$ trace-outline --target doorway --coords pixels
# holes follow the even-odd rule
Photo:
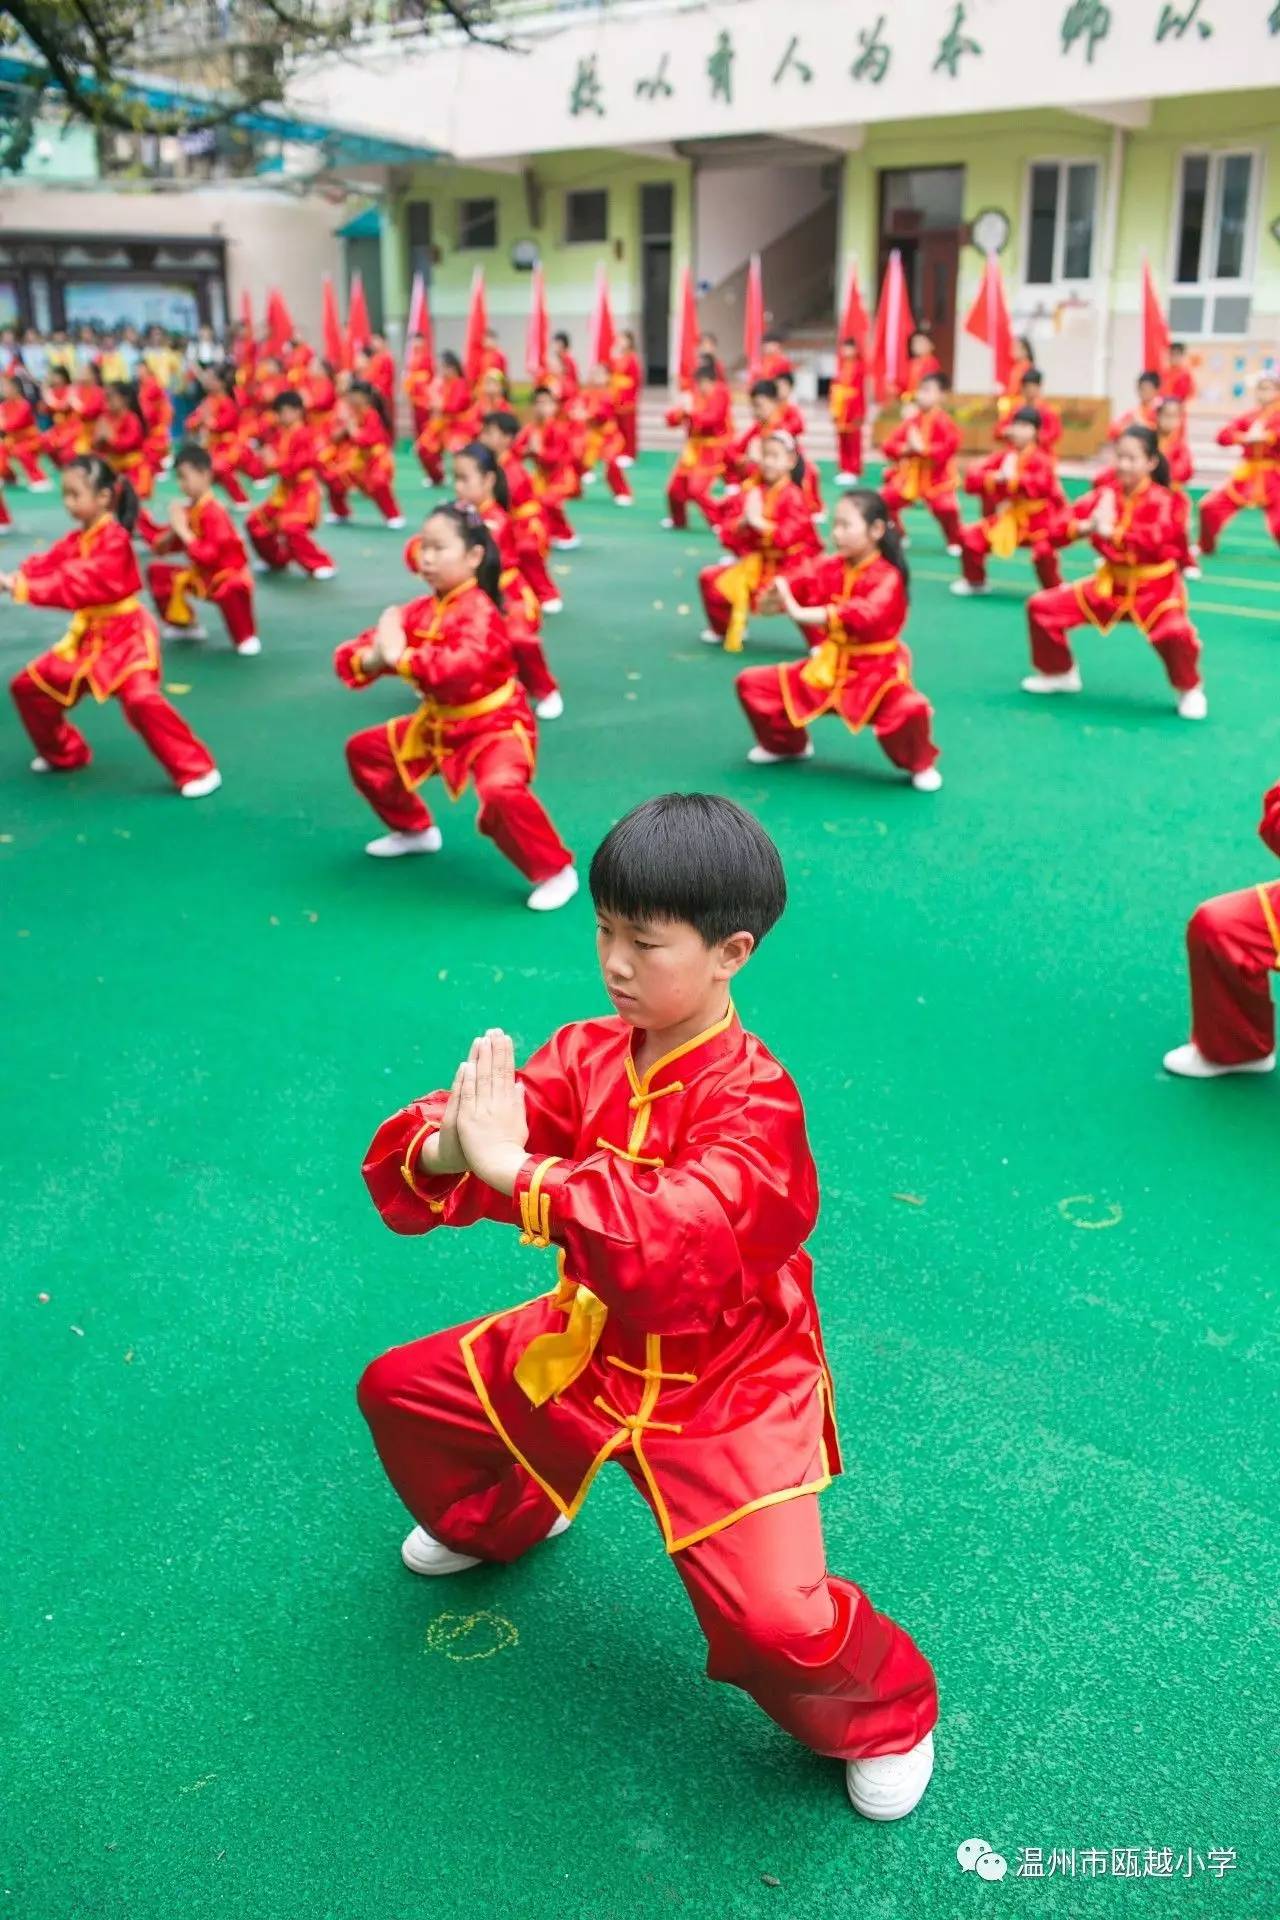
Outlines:
[[[917,324],[930,330],[944,372],[951,378],[954,364],[956,325],[956,295],[960,252],[967,231],[963,218],[964,166],[885,169],[880,172],[879,239],[879,275],[881,282],[892,250],[900,251],[912,310]]]
[[[665,384],[669,375],[671,320],[672,234],[674,215],[674,188],[668,183],[641,186],[641,353],[647,384]]]

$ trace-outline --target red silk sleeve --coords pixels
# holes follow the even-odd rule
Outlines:
[[[227,549],[234,544],[236,537],[228,515],[216,500],[210,498],[202,513],[202,533],[187,544],[187,552],[196,566],[214,573],[231,562]]]
[[[999,467],[1005,456],[1001,453],[985,458],[971,466],[964,477],[964,492],[971,494],[985,494],[989,488],[994,489],[996,485]]]
[[[388,669],[383,666],[372,672],[365,671],[359,663],[360,657],[373,643],[374,631],[370,629],[354,639],[340,644],[333,655],[335,672],[344,685],[353,689],[363,688],[384,675]]]
[[[850,598],[832,600],[832,613],[847,635],[861,643],[892,639],[900,632],[906,618],[906,595],[900,574],[888,562],[876,567],[874,573],[865,578],[860,591]]]
[[[504,618],[487,596],[478,590],[447,612],[440,637],[419,648],[408,647],[396,671],[404,678],[413,680],[426,694],[446,705],[463,705],[487,685],[492,686],[496,671],[510,654]],[[406,630],[413,626],[412,608],[405,610]]]
[[[1259,828],[1260,836],[1269,849],[1280,858],[1280,782],[1278,782],[1264,795],[1262,819]]]
[[[139,590],[141,582],[137,561],[128,535],[118,523],[110,522],[88,552],[64,551],[53,568],[18,571],[25,590],[21,596],[28,604],[74,611],[86,607],[107,605],[128,598]],[[70,547],[80,545],[73,535]],[[45,558],[52,561],[56,548]]]

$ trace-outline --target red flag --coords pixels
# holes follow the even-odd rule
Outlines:
[[[992,252],[987,254],[982,280],[972,305],[963,323],[965,331],[992,348],[994,377],[998,391],[1006,390],[1014,358],[1012,333],[1001,272],[996,254]]]
[[[898,395],[905,386],[910,339],[915,327],[900,253],[896,249],[891,252],[877,307],[870,361],[877,399],[881,400]]]
[[[844,304],[837,343],[837,349],[848,339],[855,340],[860,356],[865,359],[868,353],[870,330],[870,322],[861,297],[856,261],[850,263]]]
[[[681,383],[687,385],[691,380],[697,363],[699,333],[696,304],[690,267],[686,264],[681,271],[673,358],[674,368]]]
[[[1148,261],[1144,258],[1142,289],[1142,371],[1150,370],[1162,375],[1168,364],[1170,341],[1170,334]]]
[[[473,276],[463,355],[464,372],[471,385],[476,385],[481,377],[485,335],[488,329],[483,268],[476,267]]]
[[[754,371],[760,363],[764,334],[764,308],[761,261],[759,253],[753,253],[750,258],[744,303],[743,346],[744,358],[749,379],[754,378]]]
[[[417,337],[421,336],[426,344],[426,358],[433,363],[434,353],[431,337],[431,324],[424,276],[420,270],[413,276],[405,334],[406,347]]]
[[[280,358],[294,331],[292,318],[283,297],[278,290],[273,288],[268,295],[266,313],[266,352],[270,357]]]
[[[372,333],[361,272],[358,268],[351,277],[348,302],[347,343],[351,355],[367,349],[371,343]]]
[[[531,301],[526,334],[525,356],[526,370],[531,378],[537,380],[545,374],[549,360],[550,332],[543,268],[539,261],[532,270]]]
[[[330,274],[324,274],[322,284],[322,315],[321,332],[323,357],[335,371],[344,368],[348,364],[344,337],[334,283]]]
[[[606,266],[602,262],[597,269],[596,295],[589,335],[589,360],[591,366],[609,366],[615,336]]]

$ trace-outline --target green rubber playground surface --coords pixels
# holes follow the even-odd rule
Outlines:
[[[825,1199],[813,1247],[848,1471],[823,1499],[831,1563],[912,1630],[939,1672],[938,1772],[917,1814],[884,1829],[851,1814],[838,1768],[794,1746],[741,1695],[703,1678],[698,1631],[644,1509],[621,1474],[603,1473],[571,1534],[515,1566],[430,1584],[400,1568],[404,1515],[381,1476],[352,1397],[361,1366],[384,1347],[550,1286],[548,1261],[497,1228],[415,1243],[381,1228],[358,1174],[379,1119],[447,1075],[478,1026],[502,1023],[529,1049],[558,1023],[601,1010],[588,901],[534,917],[519,878],[473,830],[473,802],[443,803],[441,857],[376,864],[360,851],[376,825],[346,781],[342,741],[404,699],[391,684],[352,696],[331,675],[331,648],[407,588],[397,535],[365,522],[335,534],[339,579],[269,583],[260,591],[261,658],[239,661],[221,639],[168,647],[166,679],[225,772],[216,798],[182,804],[112,709],[80,709],[97,758],[83,775],[34,780],[15,716],[0,716],[0,952],[3,956],[5,1712],[0,1920],[757,1920],[945,1920],[992,1913],[1275,1916],[1280,1910],[1275,1804],[1280,1083],[1169,1081],[1160,1055],[1187,1035],[1182,927],[1197,901],[1275,870],[1253,833],[1261,791],[1280,771],[1280,561],[1255,515],[1238,518],[1192,599],[1205,642],[1210,722],[1179,722],[1157,661],[1131,629],[1080,640],[1085,696],[1041,703],[1023,696],[1025,561],[996,565],[990,599],[957,602],[933,523],[913,528],[916,678],[935,703],[945,790],[919,796],[894,777],[872,741],[827,722],[806,766],[750,769],[729,659],[698,644],[697,569],[715,553],[708,532],[658,532],[663,459],[648,456],[632,514],[589,495],[548,639],[568,713],[544,731],[538,786],[581,860],[622,810],[666,787],[718,789],[757,811],[785,854],[792,905],[741,983],[740,1011],[791,1068],[806,1098]],[[0,644],[6,675],[58,635],[57,617],[3,605]],[[18,494],[8,564],[62,527],[59,507]],[[975,1837],[1009,1860],[1002,1886],[961,1871],[955,1849]],[[793,652],[790,626],[758,621],[747,660]]]

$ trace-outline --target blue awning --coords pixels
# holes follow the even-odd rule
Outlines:
[[[370,205],[336,230],[337,236],[344,239],[379,239],[381,230],[381,217],[379,208],[375,205]]]

